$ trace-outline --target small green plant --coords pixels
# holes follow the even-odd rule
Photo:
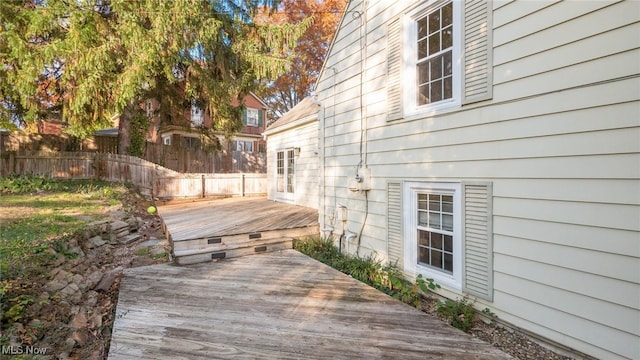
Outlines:
[[[418,306],[422,298],[421,292],[433,291],[441,287],[431,279],[424,279],[420,274],[414,283],[407,280],[402,272],[394,265],[382,265],[380,261],[371,256],[361,258],[353,255],[342,253],[334,245],[332,240],[327,238],[312,237],[294,242],[294,249],[299,251],[379,290],[397,299],[414,306]]]
[[[12,174],[6,177],[0,178],[0,193],[11,194],[44,191],[49,191],[52,187],[49,179],[42,176],[29,176]]]
[[[450,325],[467,332],[472,328],[475,318],[475,311],[472,304],[469,301],[467,297],[455,301],[451,300],[439,301],[436,305],[436,310],[439,316],[448,321]]]
[[[168,257],[168,253],[166,252],[161,252],[163,253],[153,254],[150,256],[153,260],[157,260],[166,258]]]
[[[136,253],[137,256],[145,256],[149,255],[149,253],[148,248],[141,248],[137,250]]]
[[[493,327],[496,325],[498,316],[494,313],[488,308],[485,308],[480,312],[484,315],[489,319],[489,324],[492,328]]]
[[[440,284],[435,283],[435,280],[431,278],[424,279],[422,275],[420,274],[419,274],[416,279],[416,283],[423,292],[434,291],[441,288]]]
[[[4,314],[4,318],[10,323],[16,322],[22,318],[26,307],[34,303],[34,297],[30,295],[20,295],[19,297],[13,298],[9,301],[12,305]]]

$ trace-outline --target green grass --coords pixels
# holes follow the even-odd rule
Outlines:
[[[50,260],[49,247],[56,248],[56,242],[63,241],[85,227],[87,223],[104,215],[108,208],[119,203],[118,197],[127,190],[124,186],[92,181],[71,181],[53,180],[37,177],[31,178],[23,176],[19,177],[0,178],[0,280],[8,280],[36,271],[43,264]]]

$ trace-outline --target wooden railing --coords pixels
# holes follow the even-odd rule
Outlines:
[[[161,199],[193,198],[219,196],[246,196],[265,195],[267,191],[266,174],[250,173],[215,174],[199,173],[180,173],[132,156],[102,153],[72,152],[54,152],[50,153],[34,152],[9,152],[0,154],[0,176],[7,176],[11,174],[43,176],[53,178],[76,179],[94,179],[114,182],[127,183],[135,186],[144,194]]]

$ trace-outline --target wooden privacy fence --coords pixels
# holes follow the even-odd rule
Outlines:
[[[93,179],[132,184],[138,188],[142,193],[161,199],[193,198],[219,196],[243,196],[266,195],[266,174],[254,173],[213,174],[203,173],[180,173],[132,156],[103,153],[69,152],[44,153],[38,152],[5,152],[0,155],[0,176],[7,176],[11,174],[42,176],[54,178],[77,179]]]

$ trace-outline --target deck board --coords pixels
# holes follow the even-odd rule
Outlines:
[[[230,198],[195,202],[184,204],[164,205],[158,207],[158,213],[162,218],[167,229],[173,241],[179,241],[210,237],[234,235],[273,230],[277,230],[318,225],[318,212],[314,209],[270,201],[263,197],[247,197],[245,198]]]
[[[447,359],[508,359],[507,355],[492,346],[451,327],[356,280],[293,250],[283,251],[187,266],[159,265],[126,270],[122,280],[109,356],[109,360],[150,358],[157,359],[265,359],[352,359],[356,358]]]

